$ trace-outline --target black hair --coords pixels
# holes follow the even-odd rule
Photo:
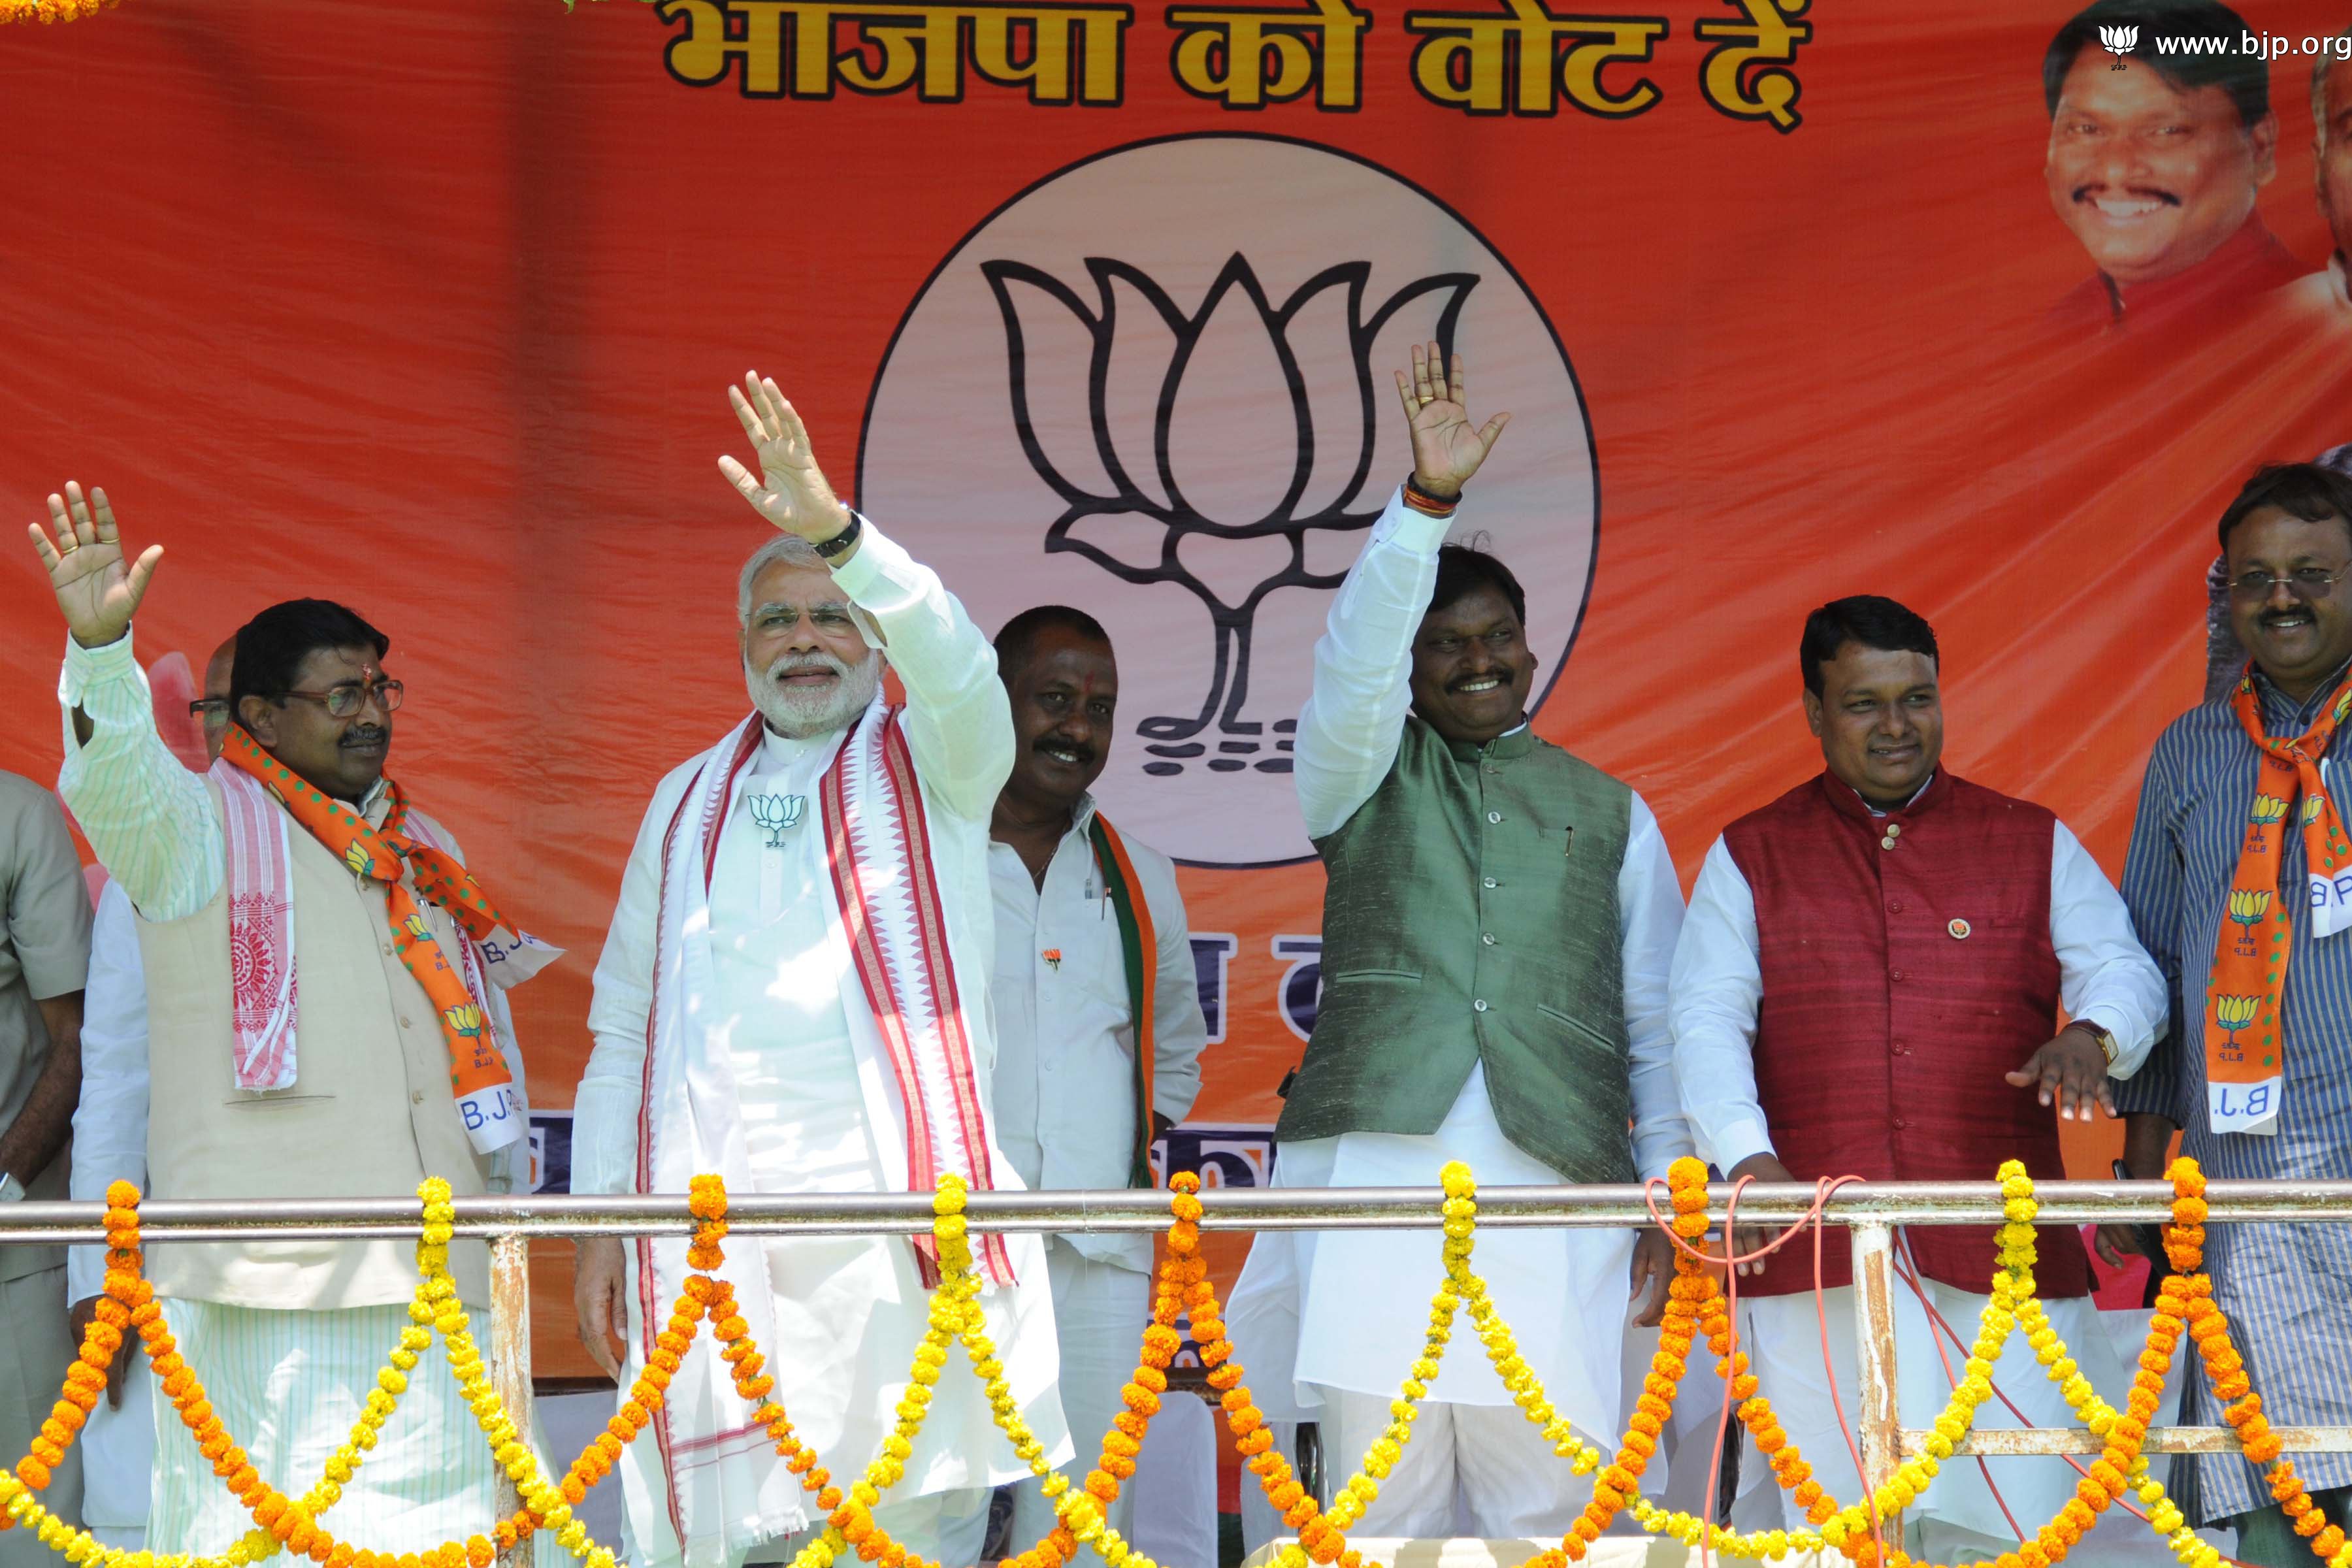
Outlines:
[[[2241,16],[2219,0],[2096,0],[2063,26],[2048,47],[2042,65],[2046,110],[2054,117],[2065,79],[2084,48],[2101,48],[2101,26],[2137,26],[2144,49],[2135,51],[2135,63],[2145,65],[2184,91],[2218,86],[2230,94],[2243,128],[2250,129],[2271,112],[2269,67],[2260,54],[2242,54],[2238,44],[2250,31]],[[2158,36],[2219,41],[2219,46],[2200,48],[2193,44],[2175,53],[2158,53],[2153,41]]]
[[[2250,479],[2222,513],[2217,530],[2223,552],[2233,531],[2253,511],[2267,507],[2279,508],[2305,521],[2316,522],[2335,518],[2352,534],[2352,476],[2329,464],[2315,462],[2273,464],[2262,468]]]
[[[1064,605],[1044,605],[1020,612],[1005,623],[993,640],[1000,676],[1009,686],[1029,661],[1039,636],[1049,629],[1062,629],[1110,649],[1110,638],[1100,622],[1084,612]]]
[[[1834,600],[1812,611],[1807,617],[1801,640],[1800,659],[1805,688],[1818,698],[1823,690],[1821,665],[1835,659],[1841,647],[1850,642],[1875,650],[1921,653],[1932,660],[1938,659],[1937,644],[1928,621],[1896,601],[1878,595],[1862,595]]]
[[[1447,543],[1439,548],[1434,583],[1426,613],[1435,613],[1483,588],[1492,588],[1503,595],[1524,630],[1527,621],[1525,591],[1510,569],[1496,556],[1474,542],[1466,544]]]
[[[345,605],[320,599],[299,599],[270,605],[237,631],[231,674],[230,710],[235,717],[247,695],[279,702],[295,685],[302,663],[316,650],[370,646],[380,660],[388,651],[390,639]]]

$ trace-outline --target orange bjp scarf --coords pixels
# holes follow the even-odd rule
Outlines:
[[[384,779],[390,805],[381,829],[313,786],[258,745],[240,725],[230,724],[221,758],[255,778],[315,840],[337,855],[355,876],[384,885],[387,921],[398,956],[426,994],[436,1014],[451,1059],[453,1094],[475,1150],[486,1155],[522,1136],[519,1098],[477,990],[444,952],[415,897],[440,906],[476,943],[497,943],[509,950],[537,943],[518,935],[469,871],[451,855],[408,835],[406,797],[395,781]],[[478,967],[461,955],[467,972]]]
[[[2236,872],[2228,891],[2206,1000],[2204,1035],[2210,1126],[2216,1132],[2276,1134],[2282,1105],[2284,1048],[2282,1004],[2294,925],[2279,898],[2282,856],[2291,819],[2304,838],[2307,900],[2315,939],[2329,936],[2352,925],[2352,852],[2320,767],[2338,727],[2352,710],[2352,686],[2347,686],[2305,734],[2289,740],[2265,734],[2251,667],[2231,697],[2232,710],[2262,757],[2253,798],[2249,807]]]

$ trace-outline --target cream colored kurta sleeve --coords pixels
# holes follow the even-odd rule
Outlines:
[[[1009,698],[997,673],[993,647],[936,574],[866,520],[861,544],[832,574],[860,612],[869,643],[885,650],[908,690],[907,729],[909,744],[927,790],[959,816],[985,824],[1011,772],[1014,747]]]
[[[68,635],[59,689],[65,758],[58,790],[109,873],[149,921],[168,921],[196,913],[220,890],[226,853],[217,813],[205,782],[173,756],[155,728],[152,693],[134,655],[131,631],[114,643],[85,649]],[[78,742],[72,714],[78,707],[90,721],[93,732],[86,745]]]

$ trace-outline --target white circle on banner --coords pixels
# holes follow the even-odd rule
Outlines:
[[[867,405],[856,491],[862,510],[939,574],[986,633],[1034,605],[1066,603],[1097,616],[1112,636],[1120,678],[1116,739],[1095,794],[1122,830],[1190,865],[1247,868],[1311,857],[1291,773],[1296,729],[1335,591],[1412,459],[1394,376],[1416,342],[1447,342],[1466,358],[1472,417],[1509,410],[1513,424],[1472,486],[1453,536],[1481,535],[1526,585],[1539,694],[1549,690],[1575,639],[1596,553],[1598,484],[1586,412],[1569,359],[1541,309],[1507,261],[1448,207],[1407,181],[1356,156],[1276,136],[1214,133],[1144,142],[1085,159],[1016,195],[955,248],[918,293],[886,354]]]

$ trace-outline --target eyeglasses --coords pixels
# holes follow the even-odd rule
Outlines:
[[[230,704],[226,698],[206,698],[191,700],[188,705],[188,712],[207,727],[226,721],[230,714]]]
[[[320,703],[331,716],[339,719],[350,718],[361,711],[367,699],[372,697],[386,713],[395,710],[403,704],[404,688],[400,680],[385,679],[363,688],[355,682],[338,685],[324,691],[289,690],[281,695],[285,698],[298,698]]]
[[[2315,567],[2301,567],[2280,576],[2258,570],[2251,570],[2233,578],[2230,584],[2231,593],[2240,598],[2250,601],[2267,599],[2276,586],[2284,584],[2296,598],[2307,601],[2315,600],[2326,595],[2335,584],[2352,574],[2352,566],[2331,573]]]

